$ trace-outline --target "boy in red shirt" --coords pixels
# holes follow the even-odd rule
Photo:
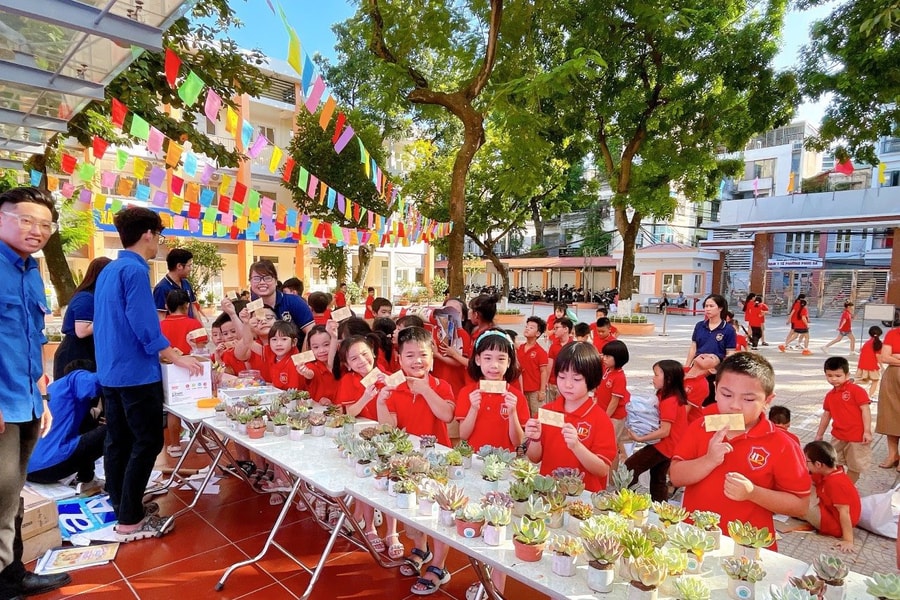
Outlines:
[[[703,416],[703,405],[709,395],[709,383],[707,378],[716,372],[716,369],[721,361],[717,354],[705,353],[695,356],[690,366],[684,368],[685,372],[684,385],[687,398],[687,418],[689,423]]]
[[[550,367],[548,354],[536,341],[546,330],[546,325],[542,318],[532,316],[527,319],[523,332],[526,342],[516,349],[518,362],[521,369],[521,387],[526,398],[531,416],[536,415],[539,407],[548,400],[546,395],[548,384]]]
[[[844,309],[840,317],[837,330],[838,334],[834,339],[821,348],[826,353],[829,347],[839,342],[846,337],[850,342],[850,354],[854,353],[856,340],[852,332],[852,311],[853,303],[847,300],[844,304]]]
[[[745,319],[751,330],[750,346],[756,350],[763,336],[763,329],[765,320],[765,316],[768,312],[769,308],[762,300],[762,296],[756,295],[753,299],[746,304],[745,313]]]
[[[727,523],[732,520],[749,521],[753,526],[774,531],[773,514],[777,513],[802,518],[807,514],[811,484],[805,458],[799,446],[766,418],[765,411],[774,397],[774,372],[769,362],[758,354],[745,352],[731,355],[722,362],[717,371],[716,404],[720,414],[737,414],[742,416],[744,427],[741,431],[706,431],[704,419],[693,421],[676,447],[669,473],[672,485],[685,488],[683,506],[687,511],[700,510],[715,511],[721,515],[720,527],[727,533]]]
[[[325,326],[331,317],[331,310],[328,308],[331,303],[331,295],[324,292],[311,292],[307,298],[307,302],[313,314],[315,324]]]
[[[550,371],[547,389],[547,399],[555,399],[558,395],[558,391],[556,385],[556,377],[553,365],[556,357],[560,352],[564,346],[570,342],[574,326],[571,320],[566,317],[562,317],[555,321],[551,335],[551,343],[548,352],[548,358],[550,365]]]
[[[862,472],[871,466],[871,446],[872,436],[870,400],[866,391],[849,380],[849,364],[845,357],[829,357],[824,364],[824,370],[827,381],[834,388],[825,395],[823,410],[815,440],[822,440],[829,423],[832,422],[832,442],[840,463],[847,465],[847,475],[854,484]]]
[[[791,412],[786,406],[776,405],[770,407],[768,415],[770,421],[777,427],[781,429],[800,446],[802,446],[800,439],[793,433],[789,430],[791,422]]]
[[[596,320],[596,323],[592,324],[593,336],[592,341],[595,347],[602,355],[604,346],[609,342],[617,339],[616,335],[612,332],[613,328],[610,321],[607,317],[601,317]]]
[[[374,319],[375,315],[372,309],[372,306],[375,299],[375,287],[367,287],[367,296],[365,300],[365,308],[364,319]]]
[[[859,522],[861,511],[861,503],[859,494],[853,483],[840,467],[836,466],[837,456],[833,447],[826,441],[814,441],[806,445],[804,452],[807,458],[808,467],[816,490],[816,497],[806,516],[806,520],[821,534],[842,538],[834,547],[842,552],[849,553],[854,551],[853,527]]]
[[[347,290],[347,283],[341,283],[338,289],[335,293],[333,299],[335,309],[339,309],[347,306],[347,300],[346,296]]]
[[[190,354],[192,350],[187,337],[189,333],[195,330],[204,328],[203,324],[198,320],[187,315],[191,304],[187,293],[183,290],[171,290],[166,297],[166,306],[168,313],[160,323],[161,331],[173,348],[177,348],[185,355]]]

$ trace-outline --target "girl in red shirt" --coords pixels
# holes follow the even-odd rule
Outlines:
[[[377,340],[372,334],[365,336],[353,335],[343,340],[338,348],[338,362],[335,366],[335,375],[338,381],[337,403],[343,405],[347,414],[378,421],[375,399],[379,392],[384,386],[385,374],[376,368]],[[373,372],[378,377],[364,385],[362,381]]]
[[[336,339],[330,334],[325,326],[316,325],[311,329],[308,337],[310,350],[315,355],[315,361],[299,366],[298,371],[306,381],[305,387],[313,401],[323,406],[334,404],[338,391],[338,383],[331,369],[337,349]]]
[[[640,474],[650,470],[650,491],[653,501],[664,502],[668,500],[667,475],[673,452],[687,425],[687,398],[684,387],[684,369],[678,361],[667,359],[653,365],[653,385],[657,392],[659,404],[660,425],[658,429],[644,435],[638,435],[627,429],[628,438],[636,442],[657,442],[653,444],[647,444],[629,457],[625,462],[626,467],[634,472],[631,486],[636,485]]]
[[[606,344],[602,355],[603,373],[601,383],[594,392],[594,398],[600,408],[604,410],[611,420],[614,427],[619,453],[624,460],[626,456],[624,442],[629,441],[625,429],[626,406],[630,399],[630,393],[627,388],[627,381],[623,368],[629,362],[629,353],[626,345],[621,340],[615,340]],[[617,457],[614,467],[619,463]]]
[[[845,337],[849,339],[850,345],[850,353],[852,354],[855,350],[856,339],[852,332],[852,320],[853,316],[852,312],[853,302],[844,301],[844,309],[840,317],[837,329],[838,335],[821,349],[827,353],[828,348],[844,339]]]
[[[877,396],[879,384],[881,377],[881,367],[880,356],[882,345],[881,335],[884,333],[881,328],[877,326],[873,326],[868,329],[869,339],[861,346],[857,369],[855,376],[856,383],[860,385],[867,383],[869,384],[868,393],[869,397],[873,398]]]
[[[271,354],[268,341],[269,332],[276,321],[277,317],[273,308],[267,305],[252,315],[244,308],[241,312],[241,320],[248,324],[241,327],[238,333],[239,338],[235,348],[235,358],[240,361],[248,362],[251,368],[259,371],[263,381],[272,382],[269,369],[271,362]],[[233,322],[239,327],[236,316],[231,314]]]
[[[278,321],[270,328],[268,336],[268,360],[270,360],[269,373],[272,385],[280,390],[300,389],[303,383],[299,370],[293,361],[293,356],[297,354],[298,333],[296,328],[292,322],[284,321]]]
[[[469,442],[472,447],[478,449],[485,445],[500,447],[512,450],[521,443],[524,435],[523,426],[530,416],[527,402],[519,389],[511,385],[518,378],[518,368],[516,352],[512,342],[504,332],[498,329],[491,329],[482,333],[474,342],[474,351],[469,363],[468,372],[475,382],[463,388],[457,396],[455,416],[460,423],[460,438]],[[482,391],[481,381],[505,383],[505,392],[501,393]]]

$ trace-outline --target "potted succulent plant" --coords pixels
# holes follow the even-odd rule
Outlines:
[[[218,422],[224,422],[226,417],[227,402],[220,402],[214,407],[215,415],[215,420]]]
[[[620,571],[624,579],[629,576],[629,563],[635,559],[641,557],[649,556],[656,549],[652,543],[640,529],[629,529],[622,532],[619,536],[619,540],[623,548],[622,558],[620,562]]]
[[[435,504],[434,496],[437,491],[439,484],[431,478],[425,477],[418,482],[417,490],[418,504],[418,514],[422,516],[433,516]]]
[[[247,423],[247,434],[250,439],[259,439],[263,438],[266,432],[266,425],[261,415],[256,415]]]
[[[506,508],[511,508],[513,505],[512,497],[507,493],[493,490],[485,493],[481,501],[481,505],[486,507],[492,505],[502,506]]]
[[[743,556],[753,560],[759,560],[760,556],[760,549],[771,546],[774,542],[774,535],[770,533],[768,528],[759,529],[747,522],[731,521],[726,525],[730,536],[734,542],[734,556],[739,557]]]
[[[512,477],[519,482],[524,482],[530,485],[534,478],[539,474],[539,470],[537,466],[526,458],[515,458],[510,464],[510,469]]]
[[[585,521],[593,516],[593,509],[592,505],[580,500],[575,500],[569,502],[566,508],[568,515],[568,522],[566,526],[568,532],[574,535],[579,535],[582,525]]]
[[[799,577],[789,577],[789,584],[793,587],[805,592],[817,600],[821,600],[824,596],[826,585],[823,581],[814,575],[804,575]]]
[[[630,584],[627,596],[629,600],[655,600],[658,596],[658,586],[669,576],[663,553],[655,548],[650,554],[632,559],[628,564],[628,568]]]
[[[497,490],[499,487],[499,482],[503,475],[506,467],[498,458],[492,455],[487,457],[484,462],[481,475],[487,485],[487,489]]]
[[[609,593],[615,577],[615,563],[623,553],[623,547],[613,535],[599,535],[583,536],[583,545],[589,559],[587,577],[587,582],[590,589],[602,593]]]
[[[534,494],[543,497],[555,491],[556,489],[556,481],[553,477],[538,475],[533,478],[532,483]]]
[[[304,418],[290,418],[290,424],[289,439],[296,441],[301,440],[304,433],[308,426],[308,420]]]
[[[885,574],[879,573],[873,573],[871,579],[866,580],[866,590],[872,596],[881,600],[900,600],[900,574],[894,573]]]
[[[543,520],[533,520],[525,516],[520,522],[513,525],[514,530],[513,541],[515,556],[521,560],[527,562],[536,562],[540,560],[542,556],[545,544],[549,534],[545,524]]]
[[[616,501],[615,510],[624,516],[633,520],[635,526],[641,527],[646,524],[649,514],[649,510],[652,501],[650,495],[636,492],[625,487],[618,492]]]
[[[843,600],[845,593],[844,581],[849,573],[849,569],[845,562],[838,556],[821,554],[813,562],[813,566],[817,577],[827,585],[824,595],[824,600]]]
[[[435,435],[427,434],[419,436],[419,447],[420,451],[423,451],[431,449],[435,447],[437,439]]]
[[[248,435],[248,425],[252,418],[252,414],[248,410],[236,413],[235,418],[237,424],[236,427],[237,432],[242,435]]]
[[[527,480],[512,481],[509,488],[509,493],[514,502],[512,511],[515,516],[521,517],[524,513],[527,502],[531,497],[533,492],[533,487]]]
[[[468,503],[455,512],[455,522],[457,533],[460,537],[471,538],[480,537],[485,522],[484,511],[483,507],[479,504],[475,503]]]
[[[471,468],[472,462],[472,457],[474,453],[474,450],[466,440],[460,440],[453,448],[459,453],[462,458],[462,466],[467,469]]]
[[[485,523],[482,534],[485,544],[492,546],[499,546],[505,540],[506,534],[506,528],[510,522],[512,514],[509,507],[493,504],[484,507],[484,515]]]
[[[773,600],[817,600],[817,597],[811,594],[806,590],[801,589],[789,584],[781,587],[774,585],[774,584],[770,586],[770,595]]]
[[[396,504],[398,508],[410,510],[417,507],[416,484],[414,480],[410,479],[403,479],[394,486],[397,493],[396,498]]]
[[[355,470],[357,477],[364,478],[373,475],[373,463],[377,458],[374,448],[371,443],[362,440],[353,448],[352,455],[355,460]]]
[[[643,527],[642,530],[646,536],[656,548],[662,548],[669,539],[667,531],[658,525],[648,524]]]
[[[706,583],[701,579],[696,577],[684,577],[675,582],[674,587],[675,592],[674,597],[678,600],[710,600],[710,590]]]
[[[404,436],[395,438],[391,440],[394,445],[394,452],[401,455],[406,455],[411,454],[414,450],[413,442],[404,432]]]
[[[612,537],[619,540],[620,535],[631,528],[630,522],[617,514],[612,513],[608,513],[591,517],[582,523],[579,533],[583,538],[600,537]]]
[[[728,596],[734,600],[755,600],[755,584],[763,579],[766,573],[758,561],[750,559],[745,556],[739,557],[724,557],[721,562],[722,568],[728,577]]]
[[[523,518],[528,518],[532,520],[538,520],[546,522],[550,517],[550,504],[542,497],[534,496],[526,502]]]
[[[691,518],[695,526],[705,531],[714,541],[714,549],[719,549],[721,544],[721,530],[719,526],[720,520],[720,514],[710,511],[695,511],[691,514]]]
[[[615,501],[615,495],[605,491],[601,492],[595,492],[591,494],[591,502],[597,512],[606,513],[614,512],[612,507]]]
[[[388,491],[391,467],[388,461],[379,458],[378,462],[373,464],[373,471],[375,486],[376,489],[384,491]]]
[[[452,480],[460,480],[464,478],[465,474],[465,469],[463,465],[463,458],[460,452],[454,449],[450,451],[444,456],[448,467],[449,478]]]
[[[668,528],[678,524],[685,520],[689,516],[687,511],[683,507],[672,504],[668,502],[652,502],[652,509],[657,515],[663,527]]]
[[[556,491],[547,495],[545,498],[550,508],[550,516],[547,522],[548,526],[552,529],[557,529],[563,527],[567,503],[567,497],[562,492]]]
[[[557,490],[561,492],[570,498],[575,498],[583,493],[585,488],[583,479],[585,474],[576,469],[568,470],[564,473],[558,474],[555,473],[561,469],[558,469],[553,472],[556,479]]]
[[[548,547],[553,554],[551,569],[554,574],[564,577],[571,577],[575,575],[575,563],[578,556],[584,552],[584,548],[580,539],[576,537],[567,535],[559,535],[551,538]]]
[[[326,418],[325,427],[325,434],[329,437],[336,437],[339,433],[343,431],[344,419],[345,415],[341,414],[333,414]]]
[[[687,572],[693,574],[699,573],[702,567],[703,560],[705,553],[714,549],[714,540],[709,537],[704,531],[696,527],[684,524],[680,524],[669,531],[669,542],[675,547],[679,548],[688,555],[688,561]]]
[[[311,435],[315,437],[320,437],[325,435],[325,423],[327,418],[323,413],[311,412],[308,417],[308,422],[311,429]]]
[[[439,508],[439,524],[446,526],[454,526],[454,513],[468,503],[469,499],[464,494],[463,490],[454,484],[448,484],[439,487],[435,493],[434,498]]]
[[[273,418],[274,431],[273,432],[275,436],[280,437],[288,435],[290,429],[289,420],[290,419],[287,413],[280,412],[275,414]]]
[[[660,592],[665,596],[675,597],[676,593],[676,585],[682,578],[688,566],[688,558],[686,553],[675,547],[672,547],[663,549],[668,575],[660,588]]]

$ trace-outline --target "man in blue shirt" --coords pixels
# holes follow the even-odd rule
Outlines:
[[[58,215],[53,201],[48,194],[34,187],[19,187],[0,194],[0,327],[0,339],[4,339],[4,348],[0,355],[0,441],[0,599],[7,600],[57,589],[72,580],[68,575],[39,576],[26,571],[22,562],[23,548],[21,530],[24,508],[20,495],[24,485],[27,465],[38,437],[49,433],[52,420],[39,380],[43,378],[42,346],[46,341],[43,331],[45,315],[49,312],[37,261],[30,255],[42,249],[58,227],[56,222]]]
[[[183,356],[172,348],[162,333],[150,287],[148,260],[156,256],[162,237],[163,224],[158,214],[148,208],[128,207],[115,214],[114,222],[124,249],[119,252],[118,258],[105,268],[98,279],[95,294],[94,331],[98,376],[106,403],[107,435],[104,454],[107,491],[118,520],[116,531],[121,541],[130,541],[163,535],[166,519],[155,515],[145,516],[142,498],[156,458],[163,446],[163,394],[160,359],[188,369],[193,376],[203,372],[200,363],[192,356]]]
[[[196,295],[188,279],[191,273],[193,264],[193,255],[189,250],[181,248],[173,248],[166,257],[168,272],[157,284],[153,290],[153,298],[161,321],[168,314],[166,302],[169,291],[180,289],[187,293],[189,299],[188,316],[195,319],[195,308],[200,317],[207,318],[203,312],[197,300]]]
[[[254,299],[261,298],[266,305],[273,307],[278,319],[293,322],[301,334],[300,344],[305,345],[304,339],[314,325],[313,315],[307,302],[298,295],[286,294],[276,289],[277,279],[277,271],[271,260],[263,259],[251,264],[249,276],[251,291]]]

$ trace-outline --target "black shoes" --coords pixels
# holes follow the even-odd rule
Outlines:
[[[22,596],[30,596],[45,593],[59,588],[66,585],[71,582],[71,577],[68,573],[64,573],[48,575],[38,575],[29,571],[18,585],[18,590]]]

